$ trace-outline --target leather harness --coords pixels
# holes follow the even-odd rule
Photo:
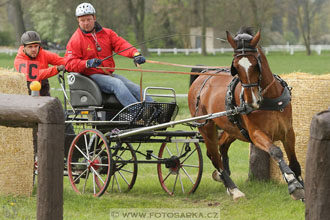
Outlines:
[[[291,99],[291,89],[286,82],[277,75],[273,74],[273,75],[277,81],[278,80],[284,88],[283,92],[282,92],[281,96],[278,97],[273,99],[267,98],[263,98],[259,108],[257,110],[279,111],[283,112],[285,107],[290,103]],[[237,107],[236,101],[234,95],[235,89],[239,81],[239,77],[233,77],[232,80],[228,86],[227,89],[225,100],[225,106],[226,110],[231,110]],[[243,128],[241,120],[241,116],[239,114],[237,115],[231,115],[227,116],[230,122],[237,126],[240,131],[245,138],[250,142],[252,142],[246,129]],[[248,114],[252,111],[248,112],[244,112],[240,114]]]
[[[282,93],[279,97],[272,99],[264,97],[262,101],[258,110],[279,111],[283,112],[285,107],[290,103],[291,99],[291,89],[286,82],[277,75],[273,74],[276,80],[280,82],[284,89]],[[237,106],[236,101],[234,96],[236,87],[240,81],[238,77],[234,76],[229,84],[227,88],[225,100],[225,107],[226,111],[233,110]],[[242,134],[248,141],[252,143],[247,130],[243,128],[240,114],[234,115],[229,115],[227,116],[230,122],[234,124],[239,129]],[[200,95],[202,90],[208,81],[212,76],[208,76],[204,81],[196,98],[196,104],[195,117],[197,113],[199,108]],[[200,123],[194,123],[193,126],[197,127],[201,127],[207,124],[208,120],[204,121],[206,122]],[[248,108],[243,112],[241,114],[248,114],[253,111]],[[220,70],[224,71],[224,69]]]

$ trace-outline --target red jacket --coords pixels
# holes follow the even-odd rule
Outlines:
[[[95,58],[102,59],[113,54],[113,50],[116,53],[124,49],[128,49],[125,51],[118,54],[127,57],[132,58],[138,50],[125,40],[117,35],[115,32],[110,29],[106,28],[102,28],[98,23],[95,23],[96,37],[97,41],[101,48],[101,51],[97,51],[96,43],[91,33],[84,33],[79,27],[72,36],[67,45],[66,49],[65,59],[66,57],[66,63],[65,67],[67,71],[71,72],[75,72],[82,73],[88,75],[96,74],[97,73],[102,74],[106,74],[102,69],[92,68],[86,68],[86,64],[87,60]],[[108,67],[115,67],[115,63],[112,57],[102,62],[101,66]],[[113,72],[115,70],[108,69],[109,72]]]
[[[23,51],[24,46],[20,46],[18,53],[14,61],[14,64],[16,71],[26,74],[27,81],[41,81],[58,74],[56,65],[64,65],[66,60],[55,53],[45,50],[40,47],[39,52],[36,58],[32,59],[26,55]],[[51,67],[47,66],[50,64],[54,66]]]

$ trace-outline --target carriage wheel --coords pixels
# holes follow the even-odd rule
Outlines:
[[[112,164],[111,161],[111,153],[105,137],[100,131],[92,129],[88,129],[79,133],[74,139],[70,147],[68,155],[68,162],[67,167],[69,179],[73,189],[79,194],[84,193],[91,193],[95,196],[100,196],[104,193],[108,186],[110,180]]]
[[[138,167],[136,155],[134,149],[130,143],[114,143],[114,146],[111,146],[110,148],[112,155],[113,169],[109,187],[112,192],[117,192],[128,191],[133,188],[136,180]]]
[[[176,139],[172,138],[172,143],[163,143],[161,146],[158,157],[166,160],[166,164],[158,164],[157,167],[159,180],[162,187],[168,194],[172,195],[179,192],[186,193],[191,193],[195,192],[201,180],[203,168],[203,162],[202,155],[200,147],[198,143],[189,143],[185,142],[181,139]]]

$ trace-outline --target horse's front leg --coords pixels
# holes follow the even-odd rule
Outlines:
[[[297,200],[299,199],[303,200],[304,198],[304,189],[303,185],[299,182],[295,175],[295,174],[286,163],[284,160],[282,150],[277,146],[273,144],[269,137],[259,130],[259,131],[254,132],[252,136],[251,135],[251,139],[255,145],[261,149],[262,149],[269,153],[272,158],[276,161],[279,166],[280,169],[283,177],[287,183],[288,185],[288,189],[289,193],[293,199]]]
[[[301,172],[301,167],[297,159],[295,151],[295,134],[293,128],[291,128],[287,133],[285,138],[282,142],[288,158],[289,162],[289,166],[294,173],[301,185],[304,186],[303,177],[302,179]]]
[[[228,194],[232,195],[235,201],[239,199],[240,198],[245,197],[245,194],[241,192],[233,181],[230,177],[226,170],[224,169],[220,153],[219,154],[218,141],[218,135],[216,127],[213,122],[209,122],[208,124],[203,127],[199,129],[202,136],[203,136],[207,150],[207,154],[216,170],[212,175],[212,176],[214,180],[223,182],[225,186],[227,189]]]

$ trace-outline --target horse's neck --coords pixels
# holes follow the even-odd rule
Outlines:
[[[261,87],[264,91],[265,88],[267,90],[264,95],[264,97],[270,98],[274,98],[278,97],[282,94],[283,88],[280,83],[276,80],[270,68],[266,57],[265,55],[259,47],[258,48],[261,59],[262,71]],[[275,79],[275,82],[272,81],[274,81]]]

